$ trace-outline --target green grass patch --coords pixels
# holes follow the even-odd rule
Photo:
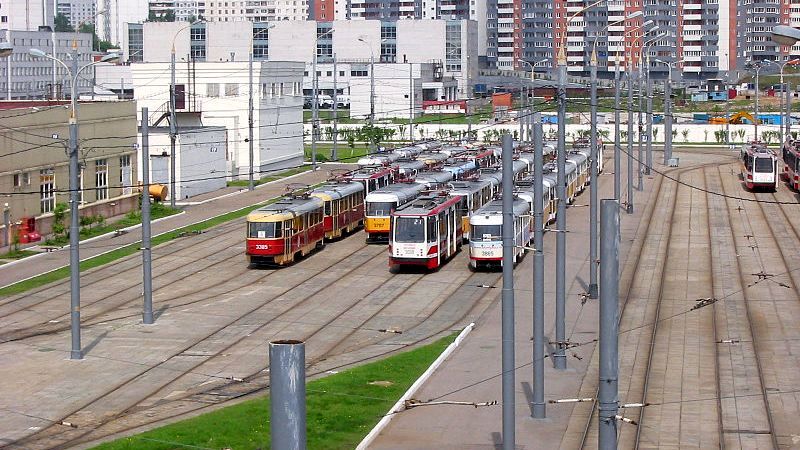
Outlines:
[[[25,258],[37,254],[37,252],[27,250],[18,249],[14,250],[11,250],[4,254],[0,254],[0,260],[16,260]],[[6,262],[0,261],[0,264],[4,264]]]
[[[141,210],[136,210],[128,213],[121,219],[112,223],[106,223],[102,216],[98,216],[85,221],[86,224],[80,228],[80,240],[85,240],[132,226],[137,225],[141,223]],[[172,208],[161,203],[153,203],[151,206],[151,221],[179,213],[181,210]],[[50,238],[44,242],[45,245],[56,246],[63,246],[69,244],[69,238],[68,233]]]
[[[369,153],[369,143],[354,142],[353,148],[349,146],[346,140],[341,140],[337,146],[338,162],[353,163]],[[317,162],[333,161],[333,145],[329,143],[317,143]],[[311,145],[306,143],[304,151],[306,161],[311,161]],[[381,146],[391,145],[391,143],[380,143]]]
[[[274,181],[308,171],[312,168],[309,166],[301,166],[283,171],[254,180],[255,186]],[[245,187],[249,187],[249,180],[234,180],[227,182],[227,186]]]
[[[307,386],[307,436],[309,449],[353,449],[397,400],[454,339],[454,334],[432,344],[378,361],[309,382]],[[168,450],[193,447],[244,449],[267,449],[270,445],[269,422],[269,397],[262,397],[140,434],[99,445],[95,450]]]

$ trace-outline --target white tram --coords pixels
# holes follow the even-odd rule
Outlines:
[[[462,212],[460,208],[461,197],[444,193],[436,195],[424,195],[392,213],[391,224],[391,235],[389,249],[389,260],[390,270],[395,271],[402,265],[414,265],[436,270],[447,260],[456,254],[462,246]]]
[[[777,189],[778,172],[777,155],[764,144],[760,142],[753,142],[742,147],[741,154],[742,178],[749,190],[766,189],[773,192]]]
[[[470,267],[474,269],[485,267],[502,267],[503,255],[502,228],[504,226],[502,210],[502,199],[496,199],[485,205],[470,216],[470,226],[471,230],[469,244]],[[523,199],[515,197],[513,202],[514,252],[513,260],[515,264],[524,255],[525,247],[529,244],[532,237],[532,218],[529,204]]]

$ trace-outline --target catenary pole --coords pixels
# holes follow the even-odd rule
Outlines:
[[[413,72],[413,63],[409,63],[409,122],[408,126],[409,130],[409,145],[413,144],[414,139],[413,138],[414,108],[414,95]]]
[[[644,171],[645,175],[650,175],[653,162],[652,148],[653,142],[653,91],[652,80],[650,74],[650,57],[648,54],[647,59],[646,83],[647,87],[647,116],[646,120],[647,126],[647,148],[646,163]]]
[[[333,53],[333,103],[333,134],[332,138],[333,140],[331,157],[333,161],[338,161],[338,97],[337,70],[336,54]]]
[[[631,63],[630,65],[626,65],[627,73],[626,79],[627,79],[627,157],[627,191],[626,212],[629,214],[633,213],[633,137],[634,133],[633,122],[633,87],[635,75],[635,64]]]
[[[69,145],[70,149],[69,160],[69,170],[70,232],[69,236],[70,246],[70,277],[71,341],[72,345],[70,359],[83,359],[81,344],[80,315],[80,267],[79,244],[79,203],[80,197],[78,141],[77,104],[78,57],[77,40],[73,40],[71,94],[71,114],[69,120]]]
[[[544,220],[543,213],[543,187],[542,183],[543,175],[543,130],[540,113],[533,113],[534,173],[534,227],[533,296],[533,402],[533,418],[546,418],[546,406],[544,398],[544,362],[545,355],[544,328],[545,324],[544,315],[544,270],[543,235]]]
[[[175,87],[176,67],[174,41],[171,52],[171,72],[170,95],[170,127],[169,131],[170,135],[170,205],[174,209],[176,206],[176,134],[177,130],[176,117],[176,96]]]
[[[641,56],[640,54],[639,71],[637,75],[638,97],[638,125],[637,172],[638,190],[643,191],[644,161],[644,141],[643,143],[644,133],[643,119],[644,111],[644,80],[644,70]]]
[[[598,295],[598,270],[596,262],[597,260],[597,235],[598,225],[597,221],[598,195],[598,168],[599,164],[598,155],[597,104],[597,59],[596,52],[593,47],[591,61],[591,74],[590,88],[591,90],[590,137],[590,222],[589,238],[590,244],[589,261],[590,279],[588,292],[590,298],[596,299]]]
[[[620,62],[618,52],[615,52],[615,59],[614,84],[615,87],[614,130],[615,137],[614,146],[614,197],[617,201],[621,201],[621,130],[620,124],[621,116],[620,112],[621,98]]]
[[[248,186],[248,191],[253,191],[255,187],[254,178],[254,117],[253,72],[253,49],[252,36],[248,58],[248,70],[249,84],[248,107],[248,139],[249,161]]]
[[[319,108],[318,103],[318,87],[317,64],[317,52],[315,48],[312,63],[312,116],[311,139],[311,156],[312,170],[316,170],[316,148],[318,124],[318,112]]]
[[[270,420],[271,450],[306,450],[306,387],[305,364],[305,350],[303,341],[284,340],[269,342],[270,390]]]
[[[565,350],[566,330],[565,319],[566,251],[566,209],[567,199],[565,174],[566,158],[566,130],[565,126],[566,116],[566,56],[562,47],[559,51],[558,66],[558,132],[557,155],[557,220],[556,242],[557,246],[556,271],[556,297],[555,320],[556,350],[553,358],[555,368],[561,370],[566,369],[566,354]]]
[[[149,138],[148,107],[143,107],[141,111],[142,117],[141,123],[142,133],[142,175],[143,185],[141,201],[142,227],[142,257],[143,279],[143,324],[153,324],[154,321],[152,299],[152,269],[151,246],[151,212],[149,188],[150,186],[149,163]]]
[[[503,259],[502,276],[503,280],[502,295],[502,425],[503,450],[515,450],[515,388],[514,303],[513,254],[514,250],[513,223],[513,141],[511,134],[505,134],[502,139],[503,193],[502,199],[503,221],[502,231],[503,251]]]
[[[617,422],[615,417],[618,410],[618,323],[617,319],[619,274],[619,201],[604,198],[601,202],[601,240],[600,271],[601,275],[600,294],[600,321],[599,350],[600,362],[599,366],[598,415],[599,427],[598,448],[602,450],[613,450],[617,448]]]
[[[672,66],[668,64],[668,75],[664,89],[664,114],[665,118],[664,121],[665,125],[664,158],[663,162],[666,167],[668,165],[672,154],[672,142],[673,138],[672,133],[672,126],[673,122],[672,111],[671,89],[672,79]]]

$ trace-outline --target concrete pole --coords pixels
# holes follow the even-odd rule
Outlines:
[[[614,86],[615,86],[614,131],[615,136],[614,147],[614,197],[617,201],[621,201],[621,137],[620,122],[621,118],[620,111],[621,100],[620,75],[620,65],[618,53],[615,58]]]
[[[471,93],[470,68],[470,57],[468,54],[466,57],[467,68],[466,66],[466,84],[465,95],[466,99],[465,102],[466,106],[467,132],[467,141],[471,141],[472,129],[472,116],[470,112],[469,104],[472,96]]]
[[[591,96],[590,103],[591,107],[590,120],[590,178],[590,226],[589,235],[590,245],[589,260],[590,279],[588,292],[591,299],[596,299],[598,295],[597,250],[597,232],[598,226],[597,219],[598,197],[598,154],[597,150],[598,144],[597,115],[597,61],[596,52],[593,48],[590,69],[590,82]]]
[[[249,136],[248,140],[249,148],[249,157],[248,190],[253,191],[255,186],[254,181],[254,119],[253,70],[253,40],[251,36],[251,42],[248,61],[249,89],[248,120]]]
[[[150,183],[149,168],[149,138],[148,107],[142,107],[142,167],[142,171],[143,187],[141,201],[142,233],[142,256],[143,278],[143,324],[150,324],[154,323],[152,300],[151,233],[150,197],[149,192]]]
[[[556,349],[554,356],[554,365],[556,369],[562,370],[566,369],[566,354],[564,345],[566,337],[565,317],[566,251],[566,209],[567,199],[565,173],[566,157],[565,141],[566,137],[565,123],[566,119],[566,58],[561,48],[558,63],[558,128],[557,163],[557,190],[556,194],[558,199],[557,226],[556,293],[556,315],[555,319]]]
[[[502,276],[503,280],[502,295],[502,429],[503,450],[515,450],[515,388],[514,305],[513,253],[516,251],[514,247],[513,208],[513,137],[509,134],[505,134],[502,139],[503,193],[502,199],[503,221],[502,231],[503,249],[503,259]]]
[[[637,76],[638,94],[638,138],[637,157],[638,161],[637,166],[638,186],[638,190],[643,191],[644,160],[644,145],[643,141],[644,129],[643,123],[644,107],[644,90],[643,77],[644,73],[641,59]]]
[[[77,110],[77,101],[78,59],[77,42],[73,41],[71,93],[71,115],[69,119],[69,176],[70,228],[69,234],[70,248],[70,282],[71,300],[70,304],[71,314],[71,348],[70,359],[79,360],[83,358],[81,346],[80,313],[80,268],[79,245],[79,203],[80,197],[78,141]]]
[[[726,81],[725,87],[726,91],[725,112],[726,116],[725,127],[725,140],[726,144],[730,149],[730,116],[731,118],[730,109],[730,100],[728,97],[730,90],[729,86],[727,83],[727,76]]]
[[[633,152],[633,135],[634,131],[633,122],[633,88],[635,73],[635,67],[632,63],[630,66],[626,66],[627,71],[627,121],[628,119],[627,128],[627,191],[626,212],[629,214],[633,213],[633,160],[632,156]]]
[[[336,55],[334,52],[333,57],[333,135],[332,137],[333,141],[331,157],[332,161],[338,161],[338,99],[337,70]]]
[[[759,90],[760,85],[759,81],[760,65],[756,67],[756,73],[755,96],[755,106],[754,129],[754,140],[758,141],[759,139],[758,131],[759,115]]]
[[[270,389],[270,418],[271,450],[304,450],[306,446],[306,391],[305,368],[305,350],[303,341],[286,340],[269,342]]]
[[[664,165],[667,166],[672,155],[672,126],[673,122],[672,111],[671,91],[672,75],[672,66],[668,64],[668,76],[664,90],[664,100],[665,104],[664,107],[665,137],[663,161]]]
[[[598,409],[599,432],[598,445],[599,450],[615,450],[617,446],[617,422],[615,418],[618,410],[618,295],[619,271],[619,201],[604,198],[601,203],[600,271],[601,275],[600,296],[599,374]]]
[[[413,136],[414,110],[414,99],[413,76],[413,63],[409,63],[409,122],[408,126],[409,130],[409,145],[413,144],[414,139]]]
[[[170,207],[176,208],[176,133],[177,129],[176,122],[176,113],[175,109],[176,105],[175,80],[175,75],[176,68],[174,42],[171,53],[171,71],[170,94],[170,147],[171,151],[170,156]]]
[[[544,226],[543,209],[543,130],[540,113],[533,114],[534,126],[533,130],[534,150],[534,223],[533,300],[533,406],[533,418],[546,418],[546,406],[544,398],[544,365],[545,351],[544,290],[544,275],[545,265],[543,249],[543,230]]]
[[[650,175],[653,162],[652,148],[653,142],[653,89],[652,80],[650,74],[650,58],[648,54],[646,78],[647,92],[647,148],[646,163],[644,171],[645,175]]]
[[[370,128],[370,132],[374,133],[375,107],[375,91],[374,68],[374,52],[370,46],[371,55],[370,60],[370,117],[369,122]],[[371,153],[376,153],[374,134],[370,136],[370,148]]]
[[[534,110],[531,104],[528,109],[527,133],[528,139],[528,145],[533,145],[534,133],[533,129],[534,125]]]
[[[785,136],[784,141],[791,139],[791,100],[789,82],[783,84],[785,91],[785,102],[786,106],[785,121]]]
[[[520,105],[517,113],[519,125],[519,136],[518,143],[522,142],[524,138],[524,113],[527,108],[527,95],[526,88],[524,85],[521,89],[520,98]]]
[[[8,203],[5,203],[3,212],[4,228],[4,247],[9,247],[12,241],[11,236],[11,228],[10,213],[10,209]]]
[[[318,123],[318,87],[317,64],[317,49],[315,44],[314,53],[312,63],[312,110],[311,151],[311,156],[312,170],[316,170],[316,147]]]

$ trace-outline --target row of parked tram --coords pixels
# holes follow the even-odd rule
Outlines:
[[[471,267],[499,264],[503,255],[483,255],[500,242],[501,233],[472,232],[472,227],[502,225],[502,217],[489,212],[498,205],[503,174],[499,165],[500,147],[443,146],[435,142],[427,142],[373,155],[359,161],[360,168],[349,172],[337,174],[332,180],[315,189],[295,190],[273,203],[253,211],[248,217],[246,254],[250,263],[288,264],[322,246],[326,239],[335,239],[364,226],[368,243],[389,243],[390,267],[416,265],[435,270],[458,252],[465,242],[470,243]],[[527,244],[532,232],[533,191],[536,183],[543,183],[544,222],[555,221],[556,203],[555,190],[557,174],[553,158],[554,145],[546,145],[544,159],[546,163],[542,180],[534,180],[531,175],[534,154],[525,148],[518,148],[512,165],[515,184],[515,234],[521,248]],[[589,150],[584,141],[577,141],[568,155],[565,173],[567,198],[569,204],[588,184]],[[599,149],[598,168],[602,170],[602,143]]]

